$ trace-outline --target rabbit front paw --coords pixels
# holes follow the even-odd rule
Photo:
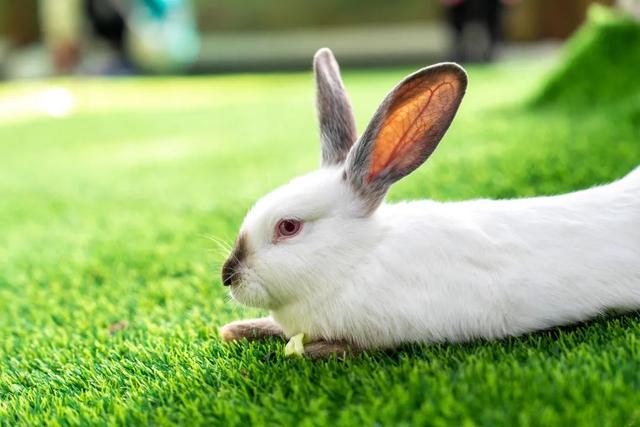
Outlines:
[[[313,359],[320,359],[330,357],[334,355],[339,359],[343,359],[350,355],[354,355],[361,351],[361,350],[345,342],[339,341],[316,341],[304,345],[304,355]]]
[[[264,317],[262,318],[250,319],[235,321],[224,325],[220,330],[220,336],[224,342],[238,341],[244,338],[250,341],[265,339],[271,337],[277,337],[284,338],[284,334],[280,326],[270,317]]]

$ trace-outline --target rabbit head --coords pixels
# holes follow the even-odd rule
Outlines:
[[[293,303],[331,304],[332,296],[344,292],[367,292],[343,286],[350,281],[354,266],[364,261],[385,230],[386,225],[376,217],[376,212],[391,185],[414,170],[428,158],[450,125],[465,92],[467,80],[464,70],[454,63],[443,63],[422,69],[408,76],[391,91],[380,105],[363,134],[358,138],[350,102],[341,79],[338,66],[330,50],[321,48],[314,57],[314,66],[321,145],[321,166],[319,170],[297,178],[261,198],[246,216],[231,254],[223,266],[222,280],[236,300],[246,305],[274,310]]]

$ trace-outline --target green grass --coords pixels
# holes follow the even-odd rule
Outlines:
[[[54,119],[24,115],[0,121],[0,424],[7,425],[250,425],[551,425],[640,425],[640,318],[636,315],[596,320],[587,324],[500,341],[453,345],[412,345],[391,353],[373,352],[345,361],[284,359],[282,342],[224,346],[217,337],[217,327],[233,319],[259,314],[230,302],[220,282],[218,267],[225,256],[207,236],[231,241],[246,211],[258,196],[317,165],[319,156],[310,74],[176,79],[95,80],[14,85],[0,87],[0,107],[50,85],[65,86],[77,99],[77,112],[68,118]],[[430,197],[440,200],[561,193],[619,178],[640,162],[640,97],[602,109],[574,110],[560,106],[535,109],[523,107],[551,64],[523,62],[471,69],[469,93],[450,131],[428,164],[393,189],[390,200]],[[410,69],[345,73],[361,129],[386,92]],[[110,334],[111,324],[128,321],[128,327]]]
[[[587,23],[580,28],[565,47],[565,60],[544,82],[539,92],[532,101],[535,105],[563,104],[575,108],[596,109],[607,103],[616,103],[626,98],[636,96],[640,93],[640,80],[638,76],[640,65],[640,22],[618,10],[608,8],[599,4],[593,4],[589,10]]]

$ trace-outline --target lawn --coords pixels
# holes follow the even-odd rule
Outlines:
[[[265,425],[602,425],[640,425],[640,317],[636,315],[598,319],[586,324],[495,342],[409,346],[391,353],[371,352],[345,361],[284,359],[282,341],[224,346],[217,337],[217,328],[230,320],[260,314],[231,302],[220,281],[219,267],[227,254],[216,241],[232,242],[245,212],[260,195],[319,164],[311,73],[291,74],[44,82],[0,85],[0,195],[0,425]],[[424,198],[455,200],[483,197],[503,198],[560,193],[618,179],[640,162],[640,96],[595,107],[530,107],[529,100],[553,65],[548,61],[522,61],[469,69],[469,90],[456,120],[431,161],[392,190],[389,200]],[[385,93],[411,69],[345,72],[361,131]],[[27,100],[55,86],[75,99],[73,114],[52,119],[30,112]]]

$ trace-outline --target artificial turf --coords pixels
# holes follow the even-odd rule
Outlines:
[[[224,346],[217,337],[217,328],[230,320],[260,314],[231,302],[220,282],[219,267],[226,254],[216,241],[231,242],[245,212],[261,194],[318,165],[318,143],[310,73],[254,76],[244,75],[204,78],[61,81],[0,86],[0,100],[4,105],[50,86],[64,87],[76,98],[76,112],[60,119],[5,113],[0,122],[0,425],[435,425],[640,425],[640,317],[633,315],[598,319],[586,324],[497,341],[463,344],[411,345],[390,353],[370,352],[345,361],[284,359],[282,341]],[[424,166],[390,191],[389,200],[431,197],[438,200],[554,194],[599,184],[621,177],[640,162],[640,95],[601,108],[575,109],[560,105],[533,109],[527,103],[552,65],[547,61],[530,61],[469,68],[470,86],[458,116],[436,153]],[[345,72],[361,130],[383,96],[409,69]]]
[[[612,102],[617,103],[630,96],[636,96],[640,91],[640,80],[637,75],[640,68],[640,23],[634,18],[618,11],[595,3],[588,11],[588,23],[582,26],[571,39],[565,48],[566,52],[564,60],[544,82],[538,93],[532,98],[532,104],[542,106],[556,103],[574,108],[591,108]]]

